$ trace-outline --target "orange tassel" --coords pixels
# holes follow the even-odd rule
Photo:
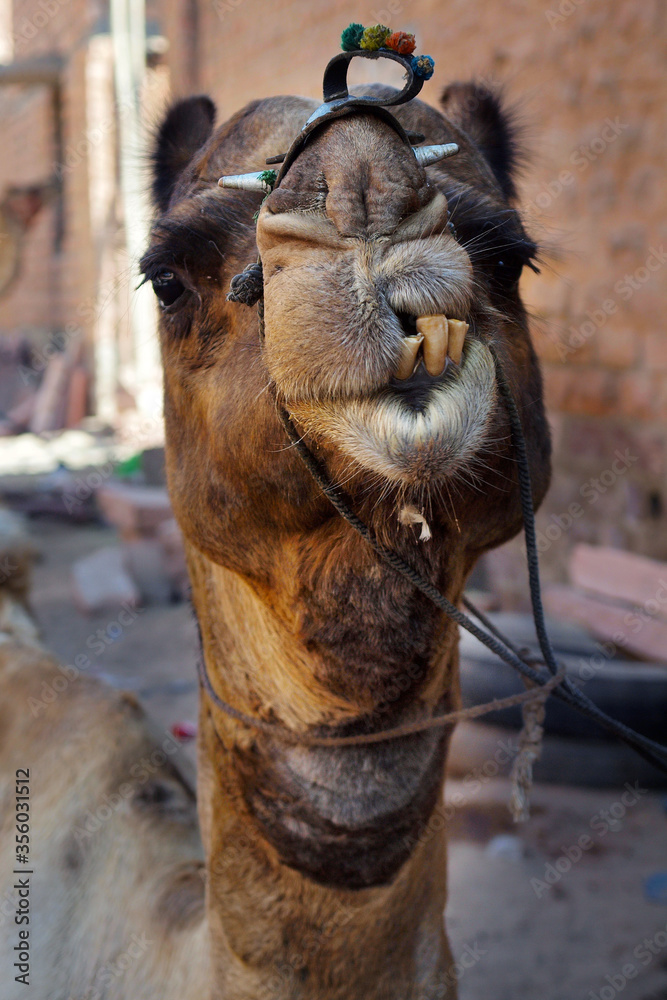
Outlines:
[[[416,45],[415,36],[409,33],[401,31],[395,31],[384,41],[384,46],[393,50],[402,55],[410,55],[414,50]]]

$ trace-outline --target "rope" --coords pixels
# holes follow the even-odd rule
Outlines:
[[[533,781],[533,765],[541,756],[546,708],[546,697],[540,698],[525,702],[522,707],[522,727],[519,737],[518,751],[513,761],[510,776],[511,789],[509,809],[515,823],[525,822],[529,819],[530,793]],[[535,691],[530,682],[524,679],[524,683],[529,690]],[[540,694],[544,689],[537,689]]]
[[[359,533],[382,559],[408,580],[446,614],[512,667],[524,678],[536,684],[540,684],[540,676],[494,626],[489,634],[479,627],[397,554],[381,545],[364,522],[353,512],[340,490],[330,481],[327,474],[300,436],[287,413],[279,406],[278,414],[289,437],[304,463],[338,513]],[[501,393],[508,409],[513,440],[517,452],[524,528],[528,526],[526,545],[529,556],[529,569],[531,596],[538,638],[546,662],[552,675],[559,671],[546,631],[539,578],[532,495],[527,455],[520,418],[497,357],[494,353]],[[624,724],[609,717],[575,687],[568,678],[552,689],[554,695],[590,718],[629,745],[641,756],[667,774],[667,748],[637,733]],[[480,621],[487,619],[466,599],[465,603]]]
[[[553,675],[558,669],[556,657],[547,632],[541,593],[538,555],[529,464],[521,419],[508,382],[494,348],[490,345],[496,368],[498,385],[507,409],[513,444],[517,457],[521,504],[523,517],[530,596],[537,637],[544,661]],[[641,756],[662,771],[667,774],[667,747],[637,733],[623,723],[613,719],[600,710],[570,679],[566,678],[558,695],[583,714],[587,716],[628,744]],[[481,621],[480,613],[475,611],[477,616]]]
[[[288,743],[316,747],[339,747],[356,746],[380,743],[437,728],[453,725],[457,722],[474,719],[491,712],[504,710],[519,705],[544,704],[548,696],[563,679],[566,673],[563,666],[555,676],[540,678],[537,686],[531,686],[529,690],[510,696],[467,708],[454,711],[367,734],[335,737],[321,736],[293,731],[284,726],[249,715],[236,708],[220,697],[213,687],[202,656],[198,662],[198,672],[202,684],[216,706],[229,716],[246,726]]]

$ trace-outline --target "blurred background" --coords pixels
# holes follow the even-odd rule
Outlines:
[[[283,92],[320,97],[322,72],[348,22],[381,23],[415,33],[418,49],[434,56],[437,72],[421,93],[434,106],[445,83],[472,78],[502,88],[524,127],[528,157],[519,188],[527,229],[545,249],[540,276],[527,271],[521,282],[543,371],[555,449],[553,485],[537,519],[548,611],[573,671],[607,707],[664,739],[667,698],[667,359],[664,303],[667,256],[666,179],[667,9],[661,0],[477,0],[379,0],[375,3],[294,0],[0,0],[0,500],[23,516],[36,559],[33,604],[47,644],[68,663],[101,631],[106,649],[93,658],[92,671],[138,693],[161,724],[188,738],[196,718],[195,631],[188,606],[182,548],[164,485],[160,374],[152,292],[138,286],[137,264],[150,228],[147,158],[153,129],[171,100],[203,91],[215,98],[221,122],[251,99]],[[464,974],[462,996],[539,996],[553,1000],[615,996],[624,959],[641,965],[632,950],[666,924],[665,807],[659,793],[646,792],[614,819],[576,870],[559,877],[540,894],[530,883],[616,801],[625,781],[657,782],[613,745],[553,716],[540,779],[553,783],[538,788],[535,815],[519,838],[506,817],[503,777],[489,774],[454,814],[452,927],[458,947],[477,939],[490,956]],[[523,548],[520,538],[485,557],[470,584],[476,596],[519,641],[530,642]],[[453,789],[478,772],[499,740],[516,731],[516,718],[457,731],[452,764]],[[622,987],[628,1000],[667,996],[667,950],[660,951]],[[469,643],[464,648],[464,696],[470,700],[498,693],[482,651]],[[399,83],[378,64],[363,65],[355,79]],[[119,627],[115,615],[125,604],[142,610],[132,627]],[[517,939],[527,948],[517,961]]]

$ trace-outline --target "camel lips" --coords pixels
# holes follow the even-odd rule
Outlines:
[[[465,338],[469,327],[464,321],[448,318],[442,315],[427,315],[416,318],[416,334],[404,337],[401,346],[401,355],[395,377],[400,380],[406,380],[413,374],[421,352],[426,370],[431,376],[441,375],[445,369],[448,356],[455,364],[460,365]]]

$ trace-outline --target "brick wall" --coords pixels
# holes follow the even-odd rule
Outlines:
[[[97,385],[106,378],[108,396],[114,397],[120,379],[133,391],[133,346],[129,332],[130,288],[136,286],[134,263],[125,255],[122,229],[123,209],[118,182],[118,110],[115,106],[112,51],[107,0],[14,0],[11,21],[14,63],[55,54],[61,57],[63,65],[60,77],[60,114],[61,144],[58,150],[52,88],[41,86],[15,86],[0,88],[0,111],[5,147],[0,163],[0,194],[9,186],[47,182],[57,176],[61,185],[58,198],[41,210],[24,238],[20,274],[8,293],[0,298],[0,336],[11,339],[24,334],[37,348],[36,376],[44,369],[42,362],[52,348],[82,338],[91,374],[98,375]],[[148,104],[165,104],[160,71],[150,70],[147,79]],[[149,5],[149,22],[153,33],[160,23],[153,5]],[[109,349],[98,351],[100,338],[105,338]],[[58,212],[62,213],[62,231],[58,239]],[[111,417],[114,405],[103,414]]]
[[[20,275],[7,296],[0,297],[0,329],[5,335],[24,331],[39,345],[74,321],[90,337],[91,325],[85,322],[78,307],[95,293],[95,275],[89,219],[87,155],[76,155],[77,146],[86,135],[86,70],[89,35],[102,10],[89,0],[14,0],[12,23],[14,62],[56,53],[64,59],[62,79],[62,134],[63,158],[69,166],[61,172],[64,224],[61,240],[57,241],[57,204],[53,202],[41,211],[24,239]],[[49,182],[56,169],[55,121],[52,89],[45,86],[14,86],[0,90],[0,112],[4,147],[0,170],[0,191],[9,185]]]

